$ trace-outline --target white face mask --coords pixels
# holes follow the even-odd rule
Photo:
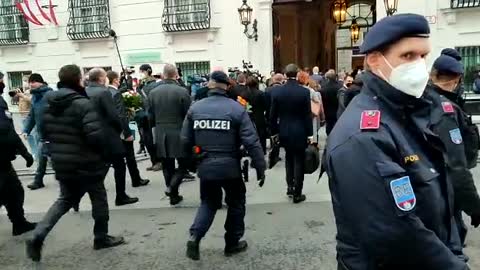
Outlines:
[[[394,68],[392,66],[386,58],[382,54],[382,56],[391,69],[391,74],[389,78],[385,78],[392,86],[408,95],[415,96],[413,97],[419,98],[424,94],[425,88],[428,83],[429,77],[426,64],[425,59],[420,59],[416,61],[402,64]],[[383,73],[379,70],[380,74],[384,77]]]
[[[139,78],[141,80],[145,79],[146,75],[145,77],[145,73],[141,72],[143,73],[140,73]]]

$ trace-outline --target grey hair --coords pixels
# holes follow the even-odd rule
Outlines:
[[[103,68],[94,68],[89,71],[88,76],[89,81],[93,82],[97,82],[99,81],[101,77],[106,77],[107,73]]]
[[[336,80],[336,75],[335,70],[331,69],[330,70],[329,69],[325,75],[326,78],[330,80]]]
[[[177,74],[178,76],[178,71],[175,65],[171,64],[167,64],[164,66],[163,75],[165,79],[176,79]]]

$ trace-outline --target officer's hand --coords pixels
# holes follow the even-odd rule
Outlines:
[[[34,161],[34,160],[31,154],[27,153],[26,152],[23,156],[24,160],[25,158],[27,168],[29,168],[33,165]]]
[[[265,172],[264,170],[261,171],[257,170],[257,180],[259,184],[260,187],[263,187],[264,184],[266,179]]]
[[[478,228],[480,225],[480,214],[475,214],[471,216],[471,224],[473,227]]]

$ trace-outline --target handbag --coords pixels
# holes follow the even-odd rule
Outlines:
[[[312,174],[318,169],[320,164],[320,160],[318,144],[309,144],[305,151],[305,160],[304,173],[307,174]]]

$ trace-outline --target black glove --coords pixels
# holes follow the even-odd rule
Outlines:
[[[480,225],[480,214],[473,214],[471,217],[471,225],[476,228],[478,228]]]
[[[34,161],[34,160],[31,154],[30,153],[26,153],[22,155],[26,162],[26,166],[29,168],[33,165]]]
[[[265,172],[266,171],[262,170],[261,171],[257,169],[257,181],[259,182],[259,186],[262,187],[263,187],[264,184],[266,179]]]

